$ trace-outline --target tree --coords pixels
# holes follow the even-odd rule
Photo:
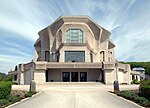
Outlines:
[[[121,63],[130,64],[131,65],[131,69],[135,67],[141,67],[145,69],[145,73],[150,75],[150,62],[123,62]]]

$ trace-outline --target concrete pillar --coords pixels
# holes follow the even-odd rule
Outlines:
[[[138,74],[137,78],[138,76],[138,81],[140,81],[140,76]]]
[[[20,76],[19,81],[20,79],[19,83],[21,84],[24,84],[24,73],[22,72],[21,71]]]

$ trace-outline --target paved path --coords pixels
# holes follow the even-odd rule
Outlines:
[[[94,84],[96,85],[84,85],[84,83],[81,87],[81,85],[71,85],[63,86],[59,85],[55,86],[48,86],[48,87],[44,89],[43,88],[41,93],[27,100],[16,105],[10,108],[140,108],[140,107],[116,96],[108,92],[109,90],[113,90],[111,86],[100,85]],[[130,88],[126,86],[126,90]]]

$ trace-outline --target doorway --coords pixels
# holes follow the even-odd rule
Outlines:
[[[80,82],[87,82],[87,72],[80,72]]]
[[[71,72],[71,81],[74,82],[78,82],[78,72]]]
[[[63,82],[70,82],[70,72],[63,72]]]

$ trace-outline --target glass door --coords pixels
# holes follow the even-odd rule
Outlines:
[[[78,72],[71,72],[71,81],[74,82],[78,82]]]
[[[63,82],[70,82],[70,72],[63,72],[62,76],[63,78]]]
[[[80,72],[80,82],[87,82],[87,72]]]

